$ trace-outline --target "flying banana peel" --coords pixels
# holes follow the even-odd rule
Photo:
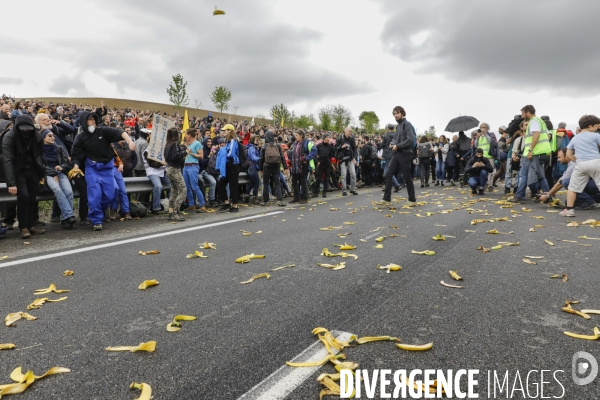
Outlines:
[[[420,251],[411,250],[411,254],[416,254],[420,255],[433,256],[436,254],[435,251],[430,250]]]
[[[461,278],[456,271],[449,271],[450,274],[453,279],[458,281],[462,280],[462,276]]]
[[[34,293],[34,295],[40,295],[49,293],[53,292],[58,294],[63,293],[69,292],[71,290],[58,290],[56,289],[56,285],[52,283],[48,288],[35,290]]]
[[[155,279],[151,279],[153,280],[146,280],[141,283],[138,287],[138,289],[143,290],[147,289],[149,287],[154,286],[159,284],[159,282]]]
[[[15,345],[11,343],[6,343],[8,344],[0,344],[0,350],[4,350],[15,349],[16,347]]]
[[[10,326],[17,321],[23,318],[23,319],[30,320],[35,320],[38,318],[24,312],[18,312],[16,313],[9,313],[5,318],[5,324],[6,326]]]
[[[136,389],[141,391],[140,397],[134,400],[150,400],[152,396],[152,390],[150,386],[146,383],[139,383],[139,384],[134,382],[130,385],[130,389]]]
[[[383,266],[378,264],[377,267],[379,269],[386,270],[386,274],[387,272],[388,274],[392,271],[399,271],[403,268],[401,266],[396,264],[391,263],[387,265],[385,265]]]
[[[137,352],[140,351],[153,352],[155,351],[157,342],[155,341],[150,341],[145,343],[141,343],[137,346],[124,346],[106,347],[106,351],[116,352],[123,351]]]
[[[433,342],[422,345],[410,345],[399,343],[395,346],[403,350],[414,351],[423,351],[430,350],[433,346]]]
[[[240,284],[248,284],[252,282],[257,279],[262,278],[270,279],[270,274],[266,273],[261,273],[259,274],[258,274],[249,279],[248,281],[240,282]]]

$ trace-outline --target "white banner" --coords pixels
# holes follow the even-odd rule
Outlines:
[[[164,155],[164,151],[167,133],[169,129],[175,126],[175,121],[155,113],[152,123],[152,131],[148,148],[148,158],[165,164]]]

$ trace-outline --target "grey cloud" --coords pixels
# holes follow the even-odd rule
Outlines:
[[[0,85],[21,85],[24,83],[23,79],[19,78],[7,77],[0,77]]]
[[[593,0],[582,0],[574,2],[555,0],[532,0],[525,2],[519,0],[487,1],[466,0],[404,1],[384,0],[381,7],[390,15],[381,34],[381,41],[388,52],[405,61],[419,63],[418,71],[422,73],[437,73],[459,82],[484,82],[496,87],[535,90],[548,90],[570,96],[588,96],[596,94],[600,86],[597,76],[600,66],[600,47],[598,40],[598,17],[600,13],[600,2]],[[430,34],[422,44],[418,45],[411,40],[412,36],[426,31]]]
[[[180,73],[188,80],[188,91],[190,98],[200,98],[206,106],[212,107],[208,98],[215,86],[224,85],[231,89],[233,96],[232,104],[238,105],[241,110],[258,110],[266,113],[265,108],[280,102],[288,103],[301,102],[313,103],[331,98],[368,93],[371,88],[359,79],[350,79],[329,70],[323,66],[313,64],[308,60],[311,46],[323,37],[318,31],[281,24],[270,11],[271,7],[264,2],[236,2],[227,7],[225,16],[212,17],[213,6],[193,2],[177,7],[161,0],[147,0],[142,8],[134,1],[106,0],[106,7],[118,7],[120,11],[114,17],[131,26],[131,17],[135,15],[135,29],[125,37],[113,37],[109,31],[106,37],[87,39],[85,46],[75,38],[61,41],[69,60],[82,71],[90,70],[102,75],[121,90],[134,89],[162,96],[167,100],[166,88],[173,74]],[[64,81],[63,76],[52,86],[63,91],[76,88]]]
[[[62,75],[56,79],[52,81],[49,87],[49,90],[54,93],[61,95],[65,95],[86,96],[91,94],[87,89],[83,78],[81,74],[76,74],[78,75],[72,76]]]

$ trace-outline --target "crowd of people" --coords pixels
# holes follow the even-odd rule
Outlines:
[[[89,225],[98,232],[107,223],[118,218],[129,220],[147,210],[153,215],[167,214],[170,221],[185,220],[182,211],[204,213],[218,207],[220,212],[238,212],[240,203],[264,206],[273,203],[285,207],[284,198],[289,197],[289,203],[303,204],[320,194],[324,198],[331,190],[340,190],[342,195],[358,195],[357,187],[382,186],[384,201],[391,202],[392,188],[396,192],[406,187],[409,202],[416,201],[414,182],[420,182],[421,187],[455,185],[470,187],[472,195],[482,195],[503,181],[505,195],[513,193],[512,202],[524,202],[527,188],[534,201],[561,207],[563,216],[574,216],[573,208],[591,209],[600,201],[600,192],[595,183],[600,178],[599,119],[589,114],[581,118],[576,134],[566,129],[566,124],[561,122],[556,130],[548,117],[537,117],[535,108],[529,104],[506,126],[500,126],[497,136],[486,122],[467,133],[461,131],[449,138],[445,135],[435,138],[424,135],[418,137],[402,106],[392,109],[396,124],[388,124],[383,135],[368,135],[350,127],[341,132],[288,128],[213,117],[211,113],[201,118],[194,116],[187,121],[190,128],[182,132],[183,116],[161,114],[176,121],[176,126],[167,133],[163,163],[149,157],[148,150],[154,111],[110,108],[104,106],[67,104],[13,99],[4,95],[0,103],[0,141],[1,145],[0,182],[5,182],[9,193],[17,198],[16,204],[2,204],[1,236],[17,222],[22,239],[44,233],[36,199],[39,193],[46,191],[54,194],[51,221],[70,229],[77,223],[75,208],[81,225]],[[134,196],[127,193],[124,177],[148,177],[154,191]],[[554,197],[561,188],[568,188],[566,206]],[[239,176],[246,173],[249,184],[240,184]],[[80,193],[76,208],[73,187]]]

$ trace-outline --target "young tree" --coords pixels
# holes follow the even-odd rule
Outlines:
[[[235,105],[233,105],[233,112],[234,116],[237,116],[237,111],[239,108],[239,106]]]
[[[379,127],[379,123],[380,121],[378,117],[374,111],[363,111],[359,116],[359,120],[361,124],[363,129],[368,133],[372,133],[376,131]]]
[[[334,106],[328,105],[322,108],[321,108],[317,111],[322,131],[323,130],[324,130],[328,131],[333,129],[333,107]]]
[[[223,86],[215,87],[215,90],[210,94],[210,99],[221,114],[225,110],[229,110],[229,103],[232,97],[231,91],[227,88]]]
[[[349,126],[352,121],[352,115],[351,111],[344,106],[340,104],[332,107],[332,117],[334,128],[337,132],[341,132],[348,126]]]
[[[272,118],[275,126],[282,123],[285,125],[285,123],[290,121],[291,114],[288,109],[287,106],[282,103],[272,106],[269,112]]]
[[[305,129],[309,128],[311,126],[315,127],[317,126],[317,122],[313,114],[309,114],[311,115],[301,115],[296,119],[295,124],[297,127]]]
[[[170,102],[174,104],[175,108],[178,110],[182,107],[188,106],[189,102],[189,98],[186,91],[187,83],[181,74],[177,74],[172,77],[172,81],[167,89],[166,89],[169,96]]]
[[[202,102],[196,99],[193,99],[194,103],[194,107],[197,109],[200,109],[202,106]]]
[[[438,138],[436,135],[436,131],[435,126],[430,126],[426,131],[425,129],[424,135],[428,137],[428,139],[433,139],[435,142]]]

